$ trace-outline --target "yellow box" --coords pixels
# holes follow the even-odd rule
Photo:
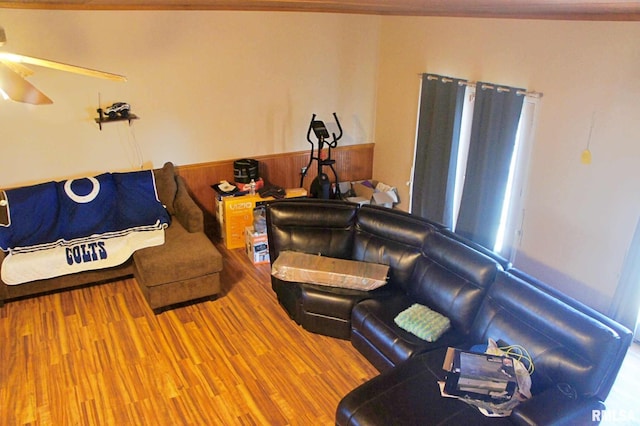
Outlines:
[[[240,248],[244,247],[245,243],[244,231],[246,227],[253,225],[253,211],[257,202],[266,200],[257,195],[247,195],[236,197],[226,197],[222,199],[223,209],[223,222],[221,224],[225,246],[229,249]]]
[[[230,249],[243,248],[245,245],[245,228],[253,225],[253,209],[257,206],[264,202],[274,200],[273,196],[264,198],[257,195],[231,196],[216,198],[216,205],[217,219],[220,225],[222,235],[226,248]],[[286,198],[304,197],[308,193],[302,188],[286,189]]]
[[[249,258],[254,264],[266,264],[270,262],[268,244],[268,238],[266,233],[255,233],[253,226],[245,227],[245,237],[246,251]]]

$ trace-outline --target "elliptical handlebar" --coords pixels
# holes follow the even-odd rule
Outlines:
[[[337,145],[338,140],[343,136],[343,131],[337,115],[334,111],[333,115],[339,131],[339,134],[336,138],[336,134],[332,131],[333,140],[329,143],[327,144],[332,147],[330,148],[335,148]]]
[[[310,135],[312,131],[312,126],[316,116],[316,114],[314,113],[311,118],[307,134],[307,140],[309,143],[313,145],[313,143],[310,138]]]

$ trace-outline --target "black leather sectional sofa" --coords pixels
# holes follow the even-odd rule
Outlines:
[[[267,208],[267,217],[270,257],[273,263],[282,251],[288,250],[390,265],[388,284],[369,292],[285,281],[272,276],[272,286],[280,303],[293,320],[309,331],[348,340],[382,373],[353,390],[342,399],[336,411],[336,425],[362,425],[555,424],[595,424],[593,410],[602,410],[633,336],[629,330],[606,317],[510,266],[505,260],[438,225],[397,210],[327,200],[302,199],[271,202]],[[531,377],[533,397],[517,406],[509,417],[489,418],[464,402],[441,396],[437,383],[445,374],[442,368],[446,347],[466,348],[487,342],[488,338],[526,347],[536,368]],[[451,319],[451,329],[434,342],[429,343],[399,328],[394,322],[396,315],[414,303],[425,305]]]

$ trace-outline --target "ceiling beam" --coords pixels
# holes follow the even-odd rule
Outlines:
[[[0,8],[63,10],[223,10],[246,11],[293,11],[388,15],[470,17],[536,19],[640,21],[640,1],[610,0],[409,0],[211,0],[26,0],[0,1]]]

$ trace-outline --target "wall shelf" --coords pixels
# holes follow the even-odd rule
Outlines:
[[[130,126],[132,120],[136,120],[140,118],[136,115],[131,113],[128,113],[130,114],[126,117],[119,116],[115,118],[110,118],[102,116],[100,117],[95,118],[95,122],[99,125],[100,130],[102,130],[102,124],[105,123],[117,122],[124,121],[128,121]]]

